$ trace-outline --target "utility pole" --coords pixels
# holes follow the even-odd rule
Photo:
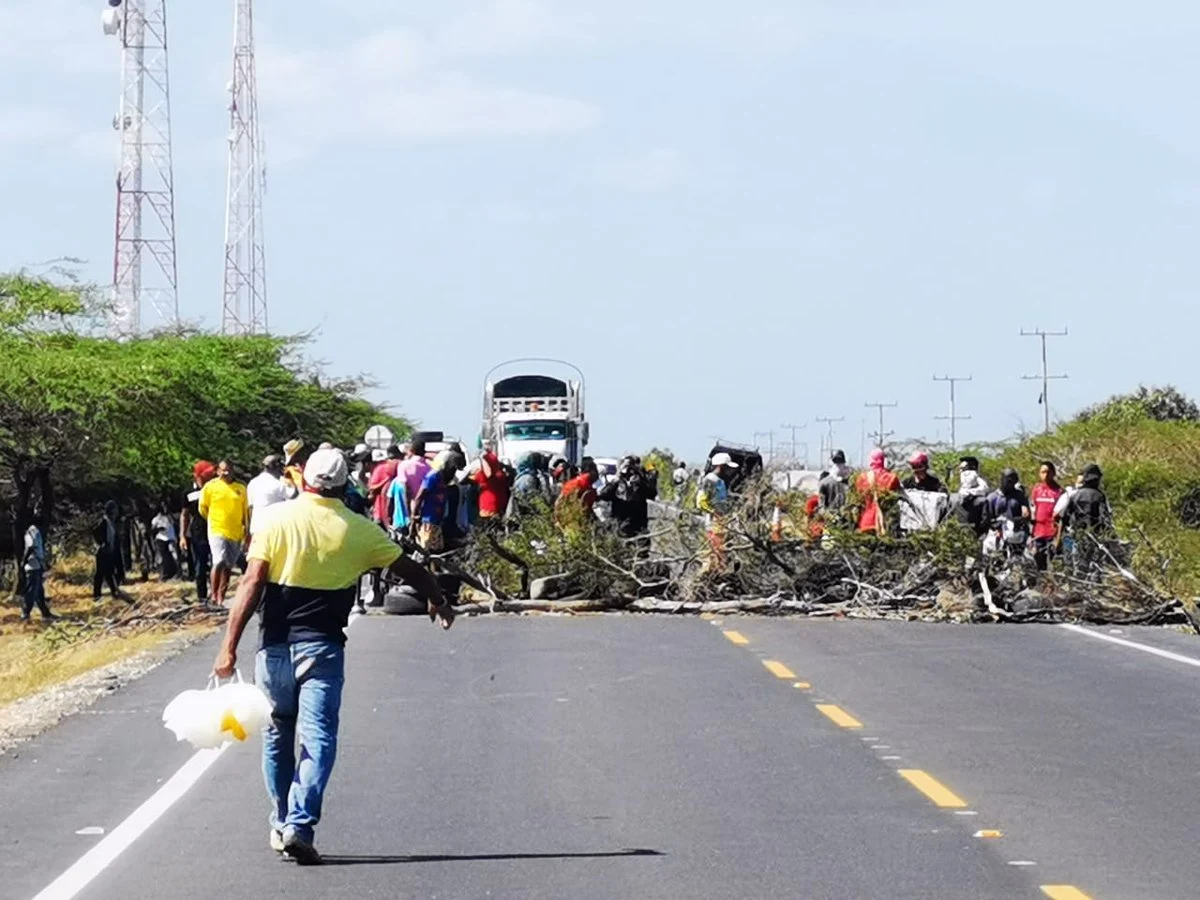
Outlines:
[[[1049,375],[1047,347],[1047,338],[1053,336],[1068,336],[1068,330],[1065,326],[1062,331],[1048,331],[1041,329],[1028,330],[1024,329],[1020,331],[1021,336],[1039,337],[1041,344],[1041,375],[1024,375],[1022,380],[1040,380],[1042,384],[1042,392],[1038,402],[1043,405],[1044,417],[1044,429],[1047,434],[1051,431],[1051,415],[1048,392],[1049,380],[1064,380],[1068,378],[1067,374]]]
[[[898,408],[898,402],[885,403],[881,402],[868,402],[863,405],[867,408],[873,408],[878,410],[879,422],[879,428],[875,435],[878,439],[876,442],[876,447],[883,448],[887,437],[893,436],[894,432],[885,431],[884,420],[884,409]]]
[[[949,416],[935,416],[935,421],[948,421],[950,425],[950,441],[952,450],[957,450],[956,425],[958,421],[968,421],[972,418],[970,415],[960,416],[956,414],[956,398],[955,385],[959,382],[969,382],[973,380],[973,376],[940,376],[934,375],[932,381],[937,382],[949,383]]]
[[[822,443],[822,457],[821,464],[823,465],[826,457],[831,456],[834,450],[834,425],[845,421],[845,416],[841,417],[816,417],[816,423],[827,425],[827,446]]]
[[[798,431],[803,430],[807,425],[783,424],[780,427],[791,432],[791,450],[793,461],[796,461],[796,451],[800,445],[797,438]],[[807,464],[807,445],[806,445],[805,464]]]
[[[119,38],[122,48],[120,104],[112,125],[120,136],[120,161],[116,181],[117,204],[113,263],[112,304],[109,331],[116,337],[128,337],[141,332],[143,312],[151,307],[157,315],[156,325],[178,325],[177,270],[166,7],[166,0],[110,0],[103,16],[104,33]]]
[[[226,221],[225,226],[225,261],[222,316],[222,333],[229,335],[265,334],[268,330],[263,210],[263,197],[266,187],[265,151],[258,113],[252,0],[234,0],[235,19],[232,78],[228,85],[230,122]]]

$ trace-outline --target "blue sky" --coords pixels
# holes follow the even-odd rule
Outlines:
[[[902,436],[944,437],[945,386],[931,383],[933,373],[974,374],[960,389],[960,439],[996,439],[1041,422],[1037,387],[1019,379],[1038,368],[1037,342],[1017,337],[1021,327],[1071,328],[1052,344],[1051,366],[1072,376],[1051,388],[1057,415],[1142,383],[1171,383],[1200,394],[1194,357],[1200,164],[1200,6],[1180,0],[965,3],[960,0],[441,0],[423,3],[317,0],[258,0],[261,101],[271,170],[266,212],[271,320],[278,331],[320,331],[312,352],[338,374],[371,373],[382,385],[375,395],[430,426],[474,436],[484,371],[508,356],[556,354],[575,361],[588,375],[594,452],[604,456],[661,444],[698,457],[714,433],[745,440],[787,422],[805,422],[815,456],[819,415],[846,416],[837,441],[857,452],[865,401],[899,401],[888,422]],[[116,137],[108,126],[117,103],[117,46],[100,33],[100,0],[0,0],[0,146],[6,213],[0,220],[0,267],[14,268],[65,255],[85,258],[88,277],[109,278]],[[219,324],[224,190],[225,94],[233,4],[184,2],[170,7],[182,313]]]

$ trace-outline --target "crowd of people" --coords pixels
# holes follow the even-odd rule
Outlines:
[[[517,459],[514,467],[499,459],[493,444],[486,441],[473,461],[457,442],[432,448],[418,438],[410,444],[394,444],[383,450],[362,444],[342,453],[349,469],[342,499],[348,509],[373,521],[397,543],[408,541],[432,555],[460,546],[473,527],[494,527],[540,503],[552,508],[564,528],[580,517],[594,521],[597,504],[603,504],[620,535],[631,538],[645,534],[649,524],[648,502],[657,496],[657,476],[634,455],[622,460],[615,474],[606,478],[592,458],[586,456],[577,467],[563,458],[532,452]],[[243,484],[232,461],[198,461],[192,469],[193,483],[177,516],[164,506],[152,520],[150,530],[155,562],[163,579],[190,577],[202,605],[225,606],[232,572],[245,570],[247,547],[277,506],[297,499],[304,491],[303,468],[311,453],[303,441],[295,438],[261,461],[261,470]],[[115,502],[109,504],[95,531],[95,595],[98,600],[106,584],[115,597],[128,599],[120,588],[124,575]],[[375,602],[381,602],[382,582],[376,577],[373,592]],[[328,443],[316,449],[334,449]]]
[[[1089,537],[1106,538],[1112,531],[1112,510],[1102,488],[1103,473],[1098,465],[1088,464],[1067,488],[1060,483],[1056,464],[1044,460],[1032,489],[1027,489],[1016,469],[1004,468],[994,490],[980,473],[980,462],[975,456],[961,456],[958,465],[958,488],[952,493],[931,470],[929,455],[920,451],[908,458],[908,474],[903,479],[893,470],[883,449],[871,452],[866,470],[856,473],[851,470],[842,451],[835,451],[805,507],[803,531],[810,540],[822,540],[831,524],[866,534],[887,535],[934,529],[951,518],[974,530],[985,554],[1002,554],[1009,558],[1030,557],[1040,570],[1047,571],[1053,558],[1062,556],[1077,570],[1090,570],[1097,542]],[[783,518],[782,509],[776,513],[777,533]]]

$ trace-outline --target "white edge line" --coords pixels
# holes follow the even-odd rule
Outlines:
[[[198,751],[165,783],[147,800],[52,883],[35,896],[32,900],[72,900],[155,823],[161,816],[189,790],[232,744],[228,741],[220,747]],[[362,615],[348,617],[347,630]]]
[[[173,804],[183,796],[220,757],[231,744],[227,743],[218,748],[198,751],[162,786],[127,818],[46,888],[36,895],[32,900],[70,900],[75,897],[125,850],[154,824]]]
[[[1060,623],[1059,627],[1082,635],[1144,652],[1177,662],[1196,667],[1200,667],[1200,658],[1192,657],[1140,643],[1097,632],[1072,623]]]

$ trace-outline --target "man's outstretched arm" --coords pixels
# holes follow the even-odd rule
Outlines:
[[[448,629],[452,626],[455,616],[452,604],[445,597],[435,577],[425,568],[408,557],[402,555],[389,568],[387,574],[389,578],[403,581],[413,586],[420,597],[426,601],[431,621],[435,621],[440,618],[443,629]]]
[[[237,593],[229,614],[227,629],[212,672],[219,677],[230,677],[234,674],[237,663],[237,649],[246,627],[257,606],[261,593],[267,582],[268,572],[268,563],[262,560],[250,559],[246,573],[239,583]]]

